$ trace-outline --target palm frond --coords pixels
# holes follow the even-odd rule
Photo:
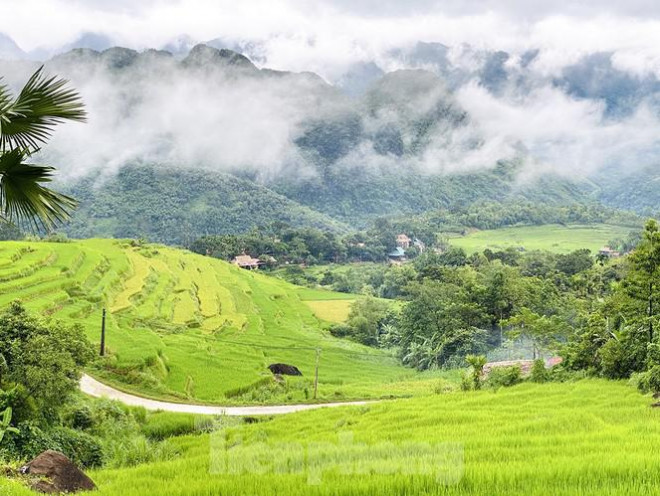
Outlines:
[[[87,116],[78,92],[68,87],[68,80],[44,76],[42,66],[30,78],[14,101],[5,85],[0,85],[0,150],[7,150],[13,148],[35,151],[49,139],[55,125],[66,120],[85,121]]]
[[[42,185],[51,181],[54,168],[46,166],[25,163],[26,154],[18,149],[14,149],[4,153],[0,153],[0,204],[6,220],[20,224],[27,224],[31,228],[51,230],[55,225],[69,218],[71,210],[78,204],[73,198],[56,192]]]
[[[8,113],[13,101],[13,98],[8,86],[2,83],[2,78],[0,78],[0,117]],[[0,127],[2,122],[1,117],[0,118]]]

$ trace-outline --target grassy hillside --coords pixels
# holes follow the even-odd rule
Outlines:
[[[497,391],[447,394],[340,409],[304,412],[260,423],[236,425],[209,435],[183,437],[174,440],[182,455],[176,460],[117,470],[102,470],[91,474],[103,495],[166,494],[176,496],[207,494],[257,495],[285,494],[344,495],[421,494],[469,495],[500,494],[527,496],[555,494],[578,495],[658,494],[660,483],[660,459],[655,455],[660,438],[660,410],[649,408],[649,400],[624,383],[585,380],[575,383],[527,384]]]
[[[501,250],[512,247],[528,250],[546,250],[557,253],[568,253],[575,250],[586,248],[595,253],[612,239],[627,236],[632,228],[604,224],[586,225],[550,225],[515,227],[490,230],[477,231],[462,237],[450,238],[451,245],[462,248],[469,253],[480,251],[488,248],[492,250]]]
[[[317,348],[321,349],[319,386],[320,397],[342,399],[349,385],[374,382],[383,383],[412,373],[382,352],[334,338],[322,329],[324,325],[301,299],[306,290],[255,272],[247,272],[222,261],[158,245],[133,246],[125,241],[93,239],[70,243],[0,242],[0,306],[16,299],[22,299],[27,307],[63,320],[80,323],[94,343],[100,340],[101,309],[108,308],[107,343],[110,355],[97,375],[145,395],[212,402],[271,401],[303,401],[310,396]],[[292,363],[300,368],[304,377],[274,389],[267,366],[275,362]],[[328,293],[323,295],[330,300],[345,297]]]

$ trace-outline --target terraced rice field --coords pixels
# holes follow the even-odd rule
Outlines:
[[[158,245],[133,246],[127,241],[92,239],[66,243],[26,242],[0,242],[0,306],[19,298],[30,309],[55,318],[83,325],[91,341],[99,342],[102,308],[108,308],[107,344],[110,355],[103,368],[92,373],[125,389],[152,397],[223,403],[240,400],[246,391],[261,387],[270,374],[265,368],[272,362],[294,363],[305,374],[295,388],[278,401],[303,401],[308,397],[316,360],[316,347],[321,349],[319,388],[321,398],[340,399],[358,383],[384,383],[411,374],[385,353],[332,337],[322,329],[325,325],[302,300],[305,290],[259,273],[245,271],[221,261]],[[326,293],[329,300],[338,297]]]

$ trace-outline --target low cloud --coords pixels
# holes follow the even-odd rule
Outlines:
[[[647,1],[615,2],[528,2],[521,0],[374,2],[289,0],[238,2],[202,0],[152,0],[141,2],[98,0],[27,0],[0,4],[0,30],[15,39],[24,50],[54,51],[86,33],[96,33],[118,44],[139,49],[160,47],[177,40],[191,43],[219,38],[228,46],[246,47],[261,67],[283,70],[316,72],[331,84],[342,80],[355,64],[374,62],[385,72],[415,67],[428,69],[446,79],[453,92],[449,97],[469,115],[466,124],[449,129],[438,126],[426,140],[424,150],[406,158],[376,152],[370,137],[393,116],[365,117],[363,102],[349,98],[313,77],[265,78],[261,77],[231,78],[219,72],[207,75],[181,70],[173,60],[159,73],[113,72],[98,63],[91,72],[53,63],[52,70],[69,75],[89,106],[90,120],[86,125],[68,124],[58,131],[45,157],[59,165],[66,176],[81,175],[98,166],[111,173],[127,162],[140,160],[250,172],[271,176],[290,171],[302,176],[310,173],[309,161],[296,144],[310,121],[360,114],[366,135],[339,160],[346,166],[389,167],[404,160],[426,173],[454,173],[490,167],[499,159],[524,159],[528,176],[544,172],[587,175],[605,166],[617,166],[624,170],[656,163],[660,132],[657,97],[645,88],[628,90],[634,98],[615,102],[619,107],[629,105],[627,111],[613,116],[607,96],[594,91],[590,80],[573,92],[564,83],[565,69],[582,64],[591,54],[608,54],[612,69],[629,75],[630,81],[649,80],[651,89],[660,77],[660,5]],[[414,58],[419,41],[447,45],[446,59]],[[25,66],[17,77],[14,64],[9,80],[14,83],[27,74]],[[491,57],[494,50],[505,50],[501,67]],[[490,62],[493,75],[483,76]],[[503,81],[496,81],[497,71],[503,72]]]
[[[86,33],[97,33],[113,40],[115,44],[139,49],[161,47],[184,35],[198,42],[221,38],[229,43],[248,43],[258,46],[267,66],[280,70],[313,71],[332,81],[353,63],[368,60],[388,62],[387,54],[391,49],[410,46],[419,41],[438,41],[454,47],[466,43],[478,48],[495,48],[518,54],[530,49],[541,49],[541,55],[536,62],[539,70],[554,74],[562,67],[596,51],[614,51],[616,63],[630,70],[658,73],[660,69],[660,3],[645,0],[592,2],[507,0],[503,1],[485,0],[420,0],[405,2],[364,0],[355,2],[340,0],[252,0],[248,3],[225,0],[147,0],[138,2],[102,0],[12,0],[0,3],[0,31],[10,35],[25,51],[44,47],[53,50],[71,43]]]

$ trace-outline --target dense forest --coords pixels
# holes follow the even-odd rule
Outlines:
[[[231,175],[218,173],[210,174],[202,170],[181,170],[148,165],[137,165],[123,168],[114,176],[102,178],[95,175],[84,179],[71,186],[64,186],[64,190],[81,202],[70,223],[63,228],[68,236],[80,238],[94,237],[137,238],[177,245],[185,245],[204,234],[238,233],[247,231],[254,227],[279,221],[294,225],[320,228],[330,232],[347,230],[346,225],[313,211],[252,182]]]
[[[151,241],[185,246],[202,235],[236,234],[281,221],[298,227],[311,227],[332,232],[346,232],[349,226],[365,229],[380,217],[409,219],[420,215],[418,225],[449,227],[454,226],[486,228],[518,224],[541,224],[549,222],[596,222],[603,218],[612,219],[612,211],[585,200],[580,189],[563,182],[549,179],[514,192],[505,165],[494,171],[462,176],[404,178],[398,174],[364,175],[343,171],[351,177],[334,177],[321,187],[311,179],[303,183],[289,182],[287,187],[265,184],[234,175],[152,165],[141,164],[123,167],[115,176],[105,177],[94,174],[72,183],[63,184],[63,190],[80,200],[80,206],[64,230],[70,237],[142,237]],[[501,205],[507,205],[507,212],[502,212]]]

